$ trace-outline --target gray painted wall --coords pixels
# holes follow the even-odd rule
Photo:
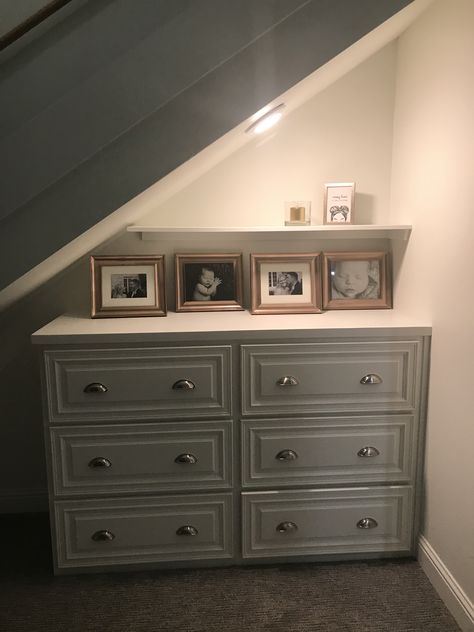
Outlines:
[[[7,54],[1,65],[3,79],[0,88],[0,166],[3,177],[0,195],[0,289],[14,280],[158,180],[412,1],[404,0],[212,0],[107,0],[79,4],[77,10],[13,55]]]

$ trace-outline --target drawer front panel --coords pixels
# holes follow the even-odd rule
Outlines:
[[[82,350],[77,349],[46,351],[44,355],[48,395],[48,415],[51,422],[63,422],[83,420],[94,421],[149,419],[195,418],[204,417],[229,417],[231,413],[230,393],[231,375],[231,346],[208,347],[112,349]]]
[[[200,560],[232,557],[232,509],[231,494],[139,498],[93,501],[62,501],[55,504],[57,531],[57,557],[59,570],[71,567],[96,567],[123,564],[139,564],[145,562]]]
[[[293,486],[297,484],[353,484],[369,482],[410,482],[414,474],[416,448],[415,419],[411,414],[379,417],[341,417],[297,420],[291,419],[265,421],[245,420],[242,423],[243,466],[243,484],[248,487],[267,486]]]
[[[279,415],[310,412],[321,413],[330,412],[379,411],[411,411],[417,406],[420,383],[421,340],[406,341],[377,341],[275,345],[243,345],[242,350],[243,387],[242,400],[242,411],[244,415]]]
[[[244,558],[261,557],[390,552],[409,553],[412,548],[412,520],[413,492],[411,487],[373,488],[301,491],[289,492],[243,493],[243,554]]]
[[[54,488],[56,496],[170,490],[232,487],[232,422],[221,421],[211,423],[187,422],[123,425],[116,426],[54,427],[50,430],[51,438]]]

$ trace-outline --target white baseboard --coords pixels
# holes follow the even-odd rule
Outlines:
[[[418,560],[423,570],[463,632],[474,632],[474,605],[470,600],[443,562],[436,552],[424,536],[420,536],[418,550]]]
[[[46,491],[42,489],[11,490],[7,489],[0,489],[0,514],[15,513],[25,513],[48,512],[48,496]]]

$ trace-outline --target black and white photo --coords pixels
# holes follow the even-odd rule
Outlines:
[[[212,254],[206,255],[176,254],[176,311],[198,311],[243,309],[242,302],[242,275],[241,254]]]
[[[268,271],[268,289],[269,295],[299,295],[303,294],[303,271]]]
[[[147,298],[147,274],[111,274],[111,298]]]
[[[321,309],[320,274],[320,258],[318,253],[306,253],[302,254],[251,254],[251,314],[310,313],[319,313]]]
[[[388,308],[392,307],[391,294],[391,284],[388,252],[341,252],[337,253],[323,253],[323,305],[325,309],[365,309]]]
[[[164,255],[142,256],[130,256],[92,256],[90,260],[91,280],[91,318],[123,317],[136,316],[166,316],[166,310],[164,264]]]

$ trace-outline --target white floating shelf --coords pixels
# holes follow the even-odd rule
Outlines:
[[[236,236],[249,237],[254,236],[260,239],[285,239],[290,233],[295,238],[350,239],[382,238],[408,240],[412,229],[412,225],[350,225],[278,226],[232,227],[165,227],[132,225],[127,227],[128,232],[141,233],[142,240],[160,240],[172,238],[176,239],[178,235],[192,234],[196,237],[205,237],[216,233]]]

